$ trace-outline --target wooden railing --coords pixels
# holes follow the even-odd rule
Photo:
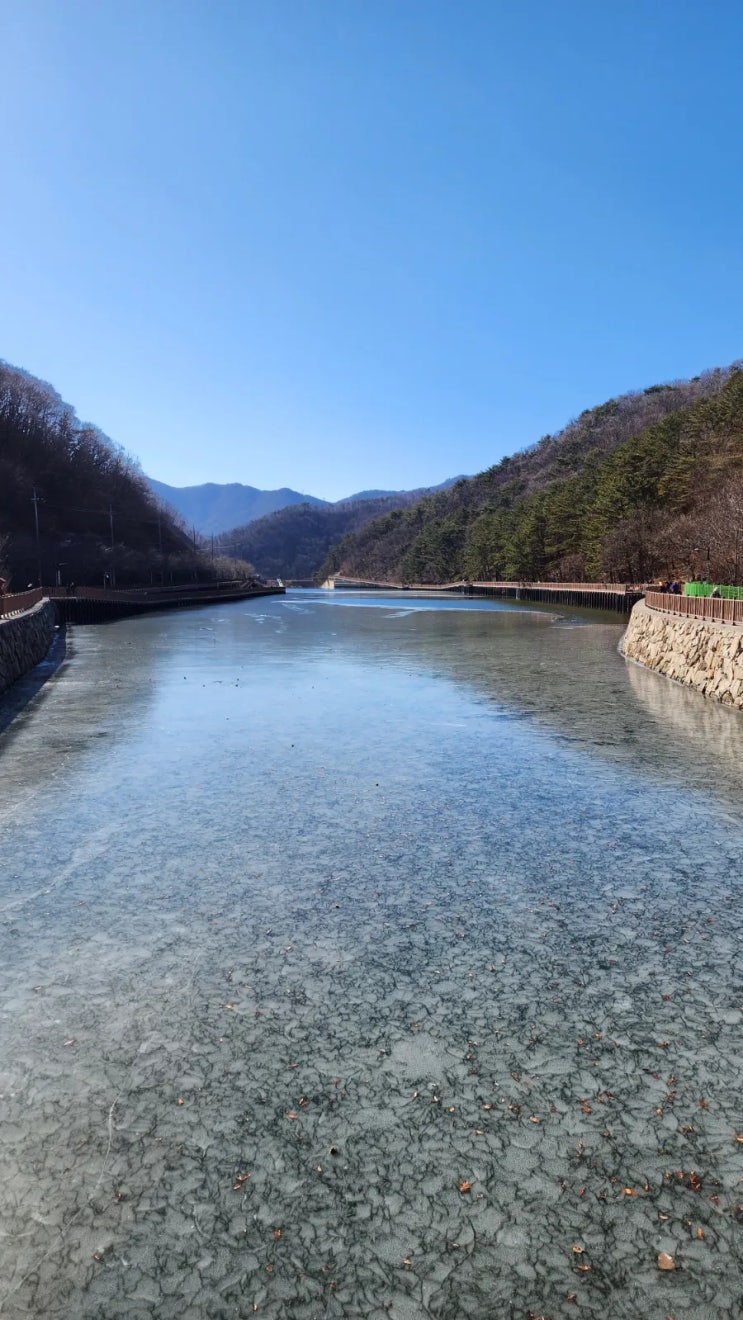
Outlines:
[[[687,617],[691,617],[732,624],[743,624],[743,600],[738,600],[708,597],[696,597],[650,591],[645,594],[645,603],[649,608]]]
[[[474,581],[468,584],[474,587],[486,587],[529,588],[545,590],[600,592],[609,592],[623,595],[641,590],[635,586],[626,584],[600,582],[596,583],[586,582],[538,581]]]
[[[275,591],[272,587],[254,587],[248,583],[236,580],[198,584],[190,583],[179,586],[144,586],[119,589],[108,587],[75,586],[71,587],[62,586],[35,588],[19,593],[0,594],[0,619],[24,613],[46,598],[63,602],[87,601],[104,603],[113,606],[136,606],[143,608],[198,603],[202,598],[206,601],[240,599],[247,595],[258,595]]]
[[[481,580],[464,579],[436,584],[426,584],[408,583],[407,588],[412,591],[459,590],[467,588],[508,589],[519,589],[523,588],[562,591],[608,592],[623,595],[642,592],[644,587],[631,584],[599,582],[576,582],[513,580]],[[345,586],[372,587],[398,589],[402,585],[398,582],[349,578],[339,574],[327,579],[328,583],[333,580]]]
[[[48,592],[41,588],[35,588],[19,593],[0,594],[0,617],[6,617],[25,612],[40,602]]]

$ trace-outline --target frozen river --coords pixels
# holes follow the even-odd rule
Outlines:
[[[67,663],[0,738],[0,1317],[112,1317],[415,1320],[575,1320],[739,1320],[743,1313],[743,825],[743,717],[627,663],[616,653],[622,626],[475,601],[299,593],[70,631]],[[658,1270],[659,1252],[677,1268]]]

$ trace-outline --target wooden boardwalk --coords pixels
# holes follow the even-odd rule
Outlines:
[[[141,613],[236,601],[260,596],[284,593],[284,588],[277,586],[257,586],[244,582],[232,582],[191,584],[169,587],[139,587],[123,589],[88,587],[44,587],[31,589],[25,592],[0,595],[0,618],[17,616],[28,611],[45,599],[54,600],[60,622],[89,623],[104,622]]]
[[[600,583],[582,583],[478,581],[460,581],[437,584],[403,584],[337,577],[327,580],[324,586],[342,590],[408,590],[412,592],[444,592],[469,596],[519,600],[548,604],[599,609],[629,614],[635,603],[645,595],[643,587],[624,584]]]

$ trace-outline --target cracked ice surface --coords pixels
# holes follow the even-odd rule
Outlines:
[[[743,1315],[741,1085],[741,799],[743,720],[624,662],[615,652],[620,629],[473,603],[295,596],[73,631],[68,665],[0,739],[0,1153],[0,1314],[4,1317],[365,1317],[398,1320],[547,1316],[706,1320]],[[677,1269],[659,1273],[657,1253],[672,1255]]]

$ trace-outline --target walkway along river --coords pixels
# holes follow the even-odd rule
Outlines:
[[[67,662],[0,739],[0,1142],[0,1317],[230,1317],[479,1320],[585,1316],[615,1320],[740,1320],[742,1285],[741,1011],[743,722],[737,714],[624,661],[616,650],[623,626],[610,616],[564,617],[496,601],[302,592],[70,630]]]

